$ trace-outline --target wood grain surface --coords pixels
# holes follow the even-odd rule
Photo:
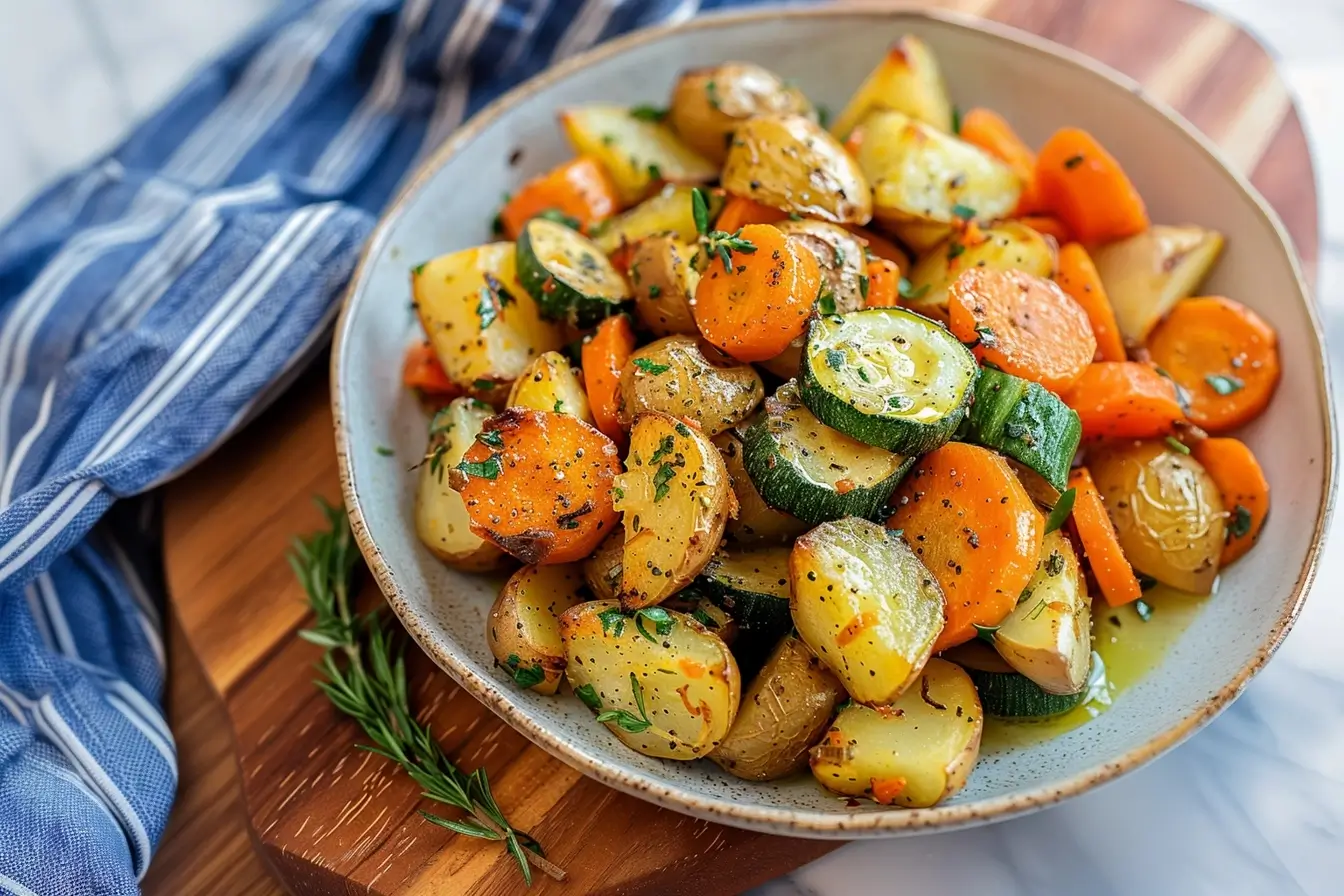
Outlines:
[[[283,558],[292,537],[321,525],[312,496],[339,497],[324,365],[213,458],[166,490],[167,574],[175,618],[171,631],[170,721],[179,743],[182,785],[172,821],[143,887],[150,894],[268,894],[282,892],[267,867],[294,893],[502,894],[522,891],[515,867],[497,846],[453,835],[418,818],[417,808],[433,808],[390,763],[361,750],[357,727],[338,716],[311,685],[318,650],[294,637],[306,618],[303,595]],[[437,670],[411,645],[412,703],[438,734],[447,752],[466,768],[485,765],[500,805],[515,824],[532,832],[570,875],[565,885],[542,882],[538,892],[697,894],[735,893],[807,862],[839,844],[766,836],[697,821],[608,790],[526,742]],[[1317,256],[1317,206],[1311,162],[1301,121],[1267,54],[1248,36],[1220,17],[1172,0],[948,0],[926,4],[981,14],[1069,45],[1131,75],[1150,93],[1174,105],[1220,145],[1283,216],[1310,276]],[[369,606],[382,599],[366,576],[360,598]]]

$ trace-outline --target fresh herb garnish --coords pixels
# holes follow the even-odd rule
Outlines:
[[[540,212],[535,216],[559,224],[570,229],[578,231],[582,226],[580,221],[576,218],[565,214],[557,209],[551,208]]]
[[[479,378],[473,381],[473,388],[480,390],[490,390],[495,388],[498,384],[495,380],[484,378]]]
[[[637,631],[650,642],[657,642],[657,636],[664,636],[670,633],[674,625],[674,620],[667,610],[657,606],[637,609],[634,614],[634,624]],[[646,620],[653,624],[654,634],[650,634],[643,624]]]
[[[352,575],[359,557],[345,512],[318,500],[329,529],[296,540],[288,560],[305,591],[315,619],[311,627],[299,632],[300,637],[326,650],[317,667],[322,677],[316,684],[338,710],[356,721],[374,745],[364,748],[399,764],[423,790],[424,797],[462,810],[468,817],[454,820],[422,811],[422,818],[462,835],[501,842],[517,862],[525,881],[531,885],[533,865],[557,880],[564,880],[565,872],[544,857],[541,846],[530,836],[513,828],[496,803],[483,767],[467,775],[448,758],[427,726],[418,721],[409,704],[404,659],[377,610],[361,615],[354,612],[350,595]]]
[[[1209,374],[1204,377],[1205,382],[1221,396],[1231,395],[1244,387],[1244,382],[1236,376],[1216,374]]]
[[[955,259],[964,253],[966,247],[959,241],[954,240],[949,245],[946,256],[949,261]]]
[[[668,116],[668,110],[645,104],[641,104],[633,107],[629,111],[630,117],[643,121],[650,122],[661,122]]]
[[[1076,154],[1066,159],[1063,164],[1066,169],[1072,169],[1083,163],[1085,159],[1082,154]]]
[[[707,256],[720,258],[726,272],[731,274],[735,271],[732,262],[732,251],[744,254],[754,254],[758,248],[752,243],[741,237],[741,228],[731,234],[720,230],[710,230],[708,205],[700,188],[692,188],[692,205],[693,219],[699,235],[699,242],[704,246]]]
[[[683,423],[679,422],[675,424],[674,429],[677,434],[685,438],[691,438],[691,429]]]
[[[411,270],[412,276],[419,276],[424,270],[427,264],[428,263],[421,263],[414,266]]]
[[[479,328],[483,331],[487,329],[497,320],[500,308],[496,295],[488,285],[481,285],[479,292],[479,298],[477,310],[481,323]]]
[[[1154,367],[1155,372],[1169,381],[1172,385],[1175,391],[1177,402],[1183,412],[1188,415],[1191,409],[1191,397],[1189,391],[1163,368],[1159,366]]]
[[[828,127],[831,116],[831,112],[826,105],[818,103],[815,107],[818,123],[823,128]]]
[[[672,369],[670,365],[658,363],[646,358],[635,358],[632,362],[637,369],[650,375],[660,375]]]
[[[701,607],[698,607],[691,613],[691,617],[707,628],[712,629],[717,629],[721,627],[720,623],[714,619]]]
[[[829,291],[823,291],[819,296],[816,302],[818,312],[823,315],[835,315],[837,312],[837,307],[834,295]]]
[[[545,678],[544,670],[539,662],[531,666],[524,666],[518,654],[510,654],[504,665],[509,671],[516,685],[521,688],[526,689],[542,682]]]
[[[553,408],[554,413],[562,413],[563,411],[564,401],[561,399],[557,399],[554,403]]]
[[[665,457],[671,454],[675,446],[675,439],[671,434],[663,437],[654,453],[649,460],[649,465],[653,465],[658,463]]]
[[[616,637],[620,637],[623,633],[627,617],[617,606],[600,612],[598,617],[602,625],[604,635],[611,633]]]
[[[1045,533],[1048,534],[1061,528],[1067,520],[1071,513],[1076,499],[1076,489],[1071,487],[1062,493],[1048,516],[1045,526]]]
[[[869,275],[863,274],[859,278],[859,286],[861,298],[866,301],[869,295],[870,283]]]
[[[654,163],[648,163],[646,168],[649,178],[654,181],[661,180],[662,177],[660,167]]]
[[[675,476],[675,471],[671,463],[663,463],[656,472],[653,478],[653,483],[655,487],[654,499],[655,503],[659,502],[670,494],[670,482]]]
[[[591,684],[584,684],[574,689],[575,694],[590,710],[598,711],[603,707],[600,698]]]
[[[979,344],[985,348],[990,349],[996,348],[998,345],[996,332],[990,327],[986,326],[978,326],[974,328],[978,338]]]
[[[579,518],[595,511],[595,505],[590,501],[585,501],[580,507],[573,511],[560,515],[556,518],[559,528],[567,530],[574,530],[580,528]]]
[[[1141,598],[1134,601],[1133,605],[1137,614],[1142,621],[1147,622],[1151,620],[1153,613],[1153,607]]]
[[[1052,551],[1045,564],[1045,570],[1049,576],[1054,577],[1059,575],[1064,571],[1066,563],[1063,554],[1058,551]]]
[[[375,447],[375,452],[381,456],[388,457],[394,456],[395,452],[391,448],[380,445]]]
[[[957,135],[961,134],[962,122],[962,113],[959,107],[954,105],[951,110],[951,116],[952,134]]]
[[[955,203],[952,208],[952,215],[964,221],[972,221],[976,216],[976,211],[975,209],[960,203]]]
[[[662,292],[661,287],[657,284],[650,284],[647,291],[650,298],[655,299],[659,298]]]
[[[923,297],[930,289],[930,284],[923,284],[917,290],[913,287],[911,282],[905,277],[900,277],[898,284],[898,293],[900,298],[908,300],[916,300]]]
[[[1249,510],[1238,503],[1234,508],[1229,518],[1226,531],[1225,540],[1243,537],[1250,533],[1253,521],[1252,515]]]
[[[502,433],[497,430],[490,430],[488,431],[483,431],[475,437],[477,441],[492,448],[503,449],[504,443]]]
[[[630,676],[633,697],[639,712],[638,716],[624,709],[612,710],[605,710],[599,713],[595,720],[601,722],[615,722],[621,729],[631,733],[640,733],[651,728],[653,723],[648,717],[645,707],[643,690],[634,672]]]
[[[1165,439],[1166,444],[1173,450],[1186,455],[1191,454],[1191,449],[1173,436],[1167,436]]]
[[[987,642],[993,644],[995,639],[995,634],[1001,626],[997,625],[989,626],[983,626],[979,624],[973,623],[978,638]]]
[[[498,456],[492,456],[485,461],[481,462],[469,462],[464,460],[457,465],[456,469],[466,475],[495,481],[503,471]]]
[[[715,80],[710,80],[706,82],[705,89],[708,102],[711,107],[716,110],[720,110],[720,101],[717,92],[717,86]]]

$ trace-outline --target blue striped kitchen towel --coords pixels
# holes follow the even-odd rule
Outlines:
[[[523,78],[612,34],[738,0],[291,0],[260,28],[205,70],[107,157],[49,188],[0,233],[0,892],[62,896],[137,893],[172,806],[177,776],[174,744],[161,708],[164,669],[154,516],[145,502],[114,503],[154,488],[211,451],[268,401],[327,337],[344,283],[379,210],[414,163],[478,108]]]

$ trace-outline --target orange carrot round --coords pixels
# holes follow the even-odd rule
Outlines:
[[[598,429],[618,444],[624,444],[625,436],[618,414],[620,375],[635,350],[636,338],[628,316],[621,314],[603,320],[590,339],[584,342],[581,349],[581,363],[590,409]]]
[[[715,229],[732,233],[749,224],[773,224],[787,219],[787,214],[780,210],[748,198],[729,194],[715,225]]]
[[[1175,385],[1148,365],[1135,362],[1098,362],[1090,365],[1062,397],[1067,405],[1079,414],[1084,438],[1159,438],[1172,434],[1185,418],[1178,399]]]
[[[1270,488],[1264,473],[1250,448],[1236,438],[1209,438],[1196,443],[1191,454],[1203,466],[1220,490],[1229,517],[1226,524],[1227,540],[1220,556],[1220,570],[1246,553],[1256,542],[1269,512]]]
[[[1114,311],[1098,272],[1086,250],[1079,243],[1067,243],[1059,250],[1058,271],[1054,279],[1083,309],[1089,319],[1097,345],[1097,360],[1121,362],[1127,359]]]
[[[1280,361],[1277,349],[1277,335],[1271,326],[1245,305],[1222,297],[1191,298],[1180,302],[1149,336],[1148,345],[1153,361],[1188,391],[1190,420],[1210,432],[1224,432],[1250,421],[1266,409],[1280,377]]]
[[[1039,151],[1036,168],[1036,181],[1043,210],[1062,219],[1078,240],[1088,245],[1112,241],[1142,232],[1149,227],[1149,219],[1142,199],[1118,162],[1086,130],[1066,128],[1055,133]]]
[[[949,289],[949,330],[963,342],[973,343],[976,356],[1014,375],[1036,382],[1058,394],[1068,388],[1092,360],[1097,345],[1087,316],[1081,307],[1054,283],[1016,270],[995,270],[975,267],[964,272]]]
[[[620,454],[614,442],[590,425],[571,415],[515,407],[489,418],[459,464],[449,471],[449,485],[461,494],[470,520],[471,531],[526,563],[555,564],[579,561],[587,557],[616,526],[619,516],[613,505],[612,482],[621,471]]]
[[[402,370],[402,381],[407,388],[416,389],[428,396],[450,399],[462,395],[464,390],[449,379],[429,342],[420,342],[407,349]]]
[[[584,230],[612,216],[621,208],[617,189],[611,177],[601,163],[589,156],[580,156],[528,182],[508,201],[499,214],[506,235],[511,239],[517,239],[527,221],[544,211],[553,210],[577,220]]]
[[[1086,468],[1077,468],[1071,472],[1069,484],[1075,491],[1075,499],[1070,519],[1094,578],[1109,606],[1118,606],[1137,600],[1142,594],[1141,587],[1121,548],[1116,531],[1100,494]]]
[[[749,224],[737,236],[751,246],[750,250],[728,249],[731,269],[726,268],[720,254],[710,253],[696,291],[693,308],[696,323],[706,340],[740,361],[764,361],[779,355],[801,334],[822,286],[819,266],[812,252],[799,248],[771,224]]]
[[[1022,187],[1017,211],[1017,215],[1030,214],[1040,209],[1040,203],[1035,182],[1036,155],[1013,130],[1006,120],[991,110],[983,108],[974,108],[963,114],[958,135],[962,140],[978,147],[1006,164],[1017,175]]]
[[[933,647],[934,653],[976,637],[975,625],[998,625],[1012,610],[1035,572],[1044,535],[1044,519],[1005,460],[994,452],[969,444],[952,442],[924,456],[903,482],[891,502],[896,509],[885,525],[903,531],[903,537],[942,587],[945,598],[946,625]]]
[[[1039,233],[1054,238],[1058,244],[1062,245],[1073,240],[1073,236],[1066,225],[1060,219],[1046,215],[1025,215],[1015,219],[1021,224],[1029,227]]]
[[[867,308],[890,307],[900,307],[900,289],[901,271],[896,262],[883,258],[871,261],[867,266],[867,273],[869,285],[865,303]]]

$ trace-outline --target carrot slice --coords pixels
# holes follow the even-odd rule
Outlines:
[[[751,251],[729,250],[730,271],[717,253],[711,255],[697,287],[693,310],[698,328],[706,340],[740,361],[764,361],[779,355],[802,333],[822,283],[817,261],[810,251],[798,248],[771,224],[748,224],[740,232],[740,238],[750,244]]]
[[[402,375],[403,384],[408,388],[418,390],[426,395],[437,397],[452,398],[463,394],[463,390],[448,378],[431,345],[427,342],[422,342],[410,347],[407,351],[403,362]]]
[[[473,531],[525,563],[555,564],[579,561],[587,557],[618,524],[619,516],[613,505],[612,484],[622,467],[616,443],[590,425],[571,415],[515,407],[489,418],[459,464],[449,471],[449,485],[461,494]]]
[[[573,218],[585,229],[612,216],[621,208],[618,192],[613,180],[601,163],[592,157],[580,156],[528,182],[513,196],[500,212],[500,219],[506,235],[511,239],[517,239],[528,220],[545,211],[552,210]]]
[[[618,444],[624,444],[625,434],[617,412],[621,372],[635,350],[636,338],[628,316],[621,314],[603,320],[591,338],[583,343],[580,357],[590,409],[598,429]]]
[[[1020,215],[1033,213],[1041,208],[1035,179],[1036,155],[1001,116],[991,110],[983,108],[974,108],[963,114],[958,135],[962,140],[974,145],[1003,162],[1017,175],[1022,187],[1016,214]]]
[[[981,447],[953,441],[924,456],[904,481],[892,501],[896,509],[885,525],[898,530],[942,587],[945,598],[946,625],[933,647],[934,653],[976,637],[975,625],[996,626],[1011,612],[1035,571],[1044,534],[1044,519],[1003,457]]]
[[[1058,271],[1054,279],[1083,309],[1089,319],[1097,345],[1097,360],[1123,362],[1127,358],[1114,312],[1099,274],[1086,250],[1081,244],[1071,242],[1063,245],[1059,252]]]
[[[1225,567],[1246,553],[1256,542],[1269,511],[1270,489],[1263,471],[1250,448],[1236,438],[1207,438],[1192,447],[1192,454],[1210,475],[1222,493],[1223,505],[1228,511],[1227,540],[1220,556],[1220,568]]]
[[[1095,355],[1096,343],[1088,317],[1081,307],[1055,283],[1017,270],[995,270],[975,267],[964,272],[949,289],[949,330],[963,342],[974,343],[977,358],[994,364],[1009,373],[1036,382],[1057,393],[1064,391],[1079,377]]]
[[[744,197],[729,195],[715,224],[715,229],[732,233],[749,224],[773,224],[784,220],[788,217],[786,213],[778,209]]]
[[[1043,235],[1051,236],[1061,245],[1072,241],[1073,237],[1067,226],[1058,218],[1046,215],[1025,215],[1017,218],[1018,222],[1030,228]]]
[[[1061,396],[1067,405],[1079,414],[1084,438],[1159,438],[1173,433],[1184,418],[1174,383],[1161,375],[1148,365],[1135,362],[1100,362],[1089,365],[1069,391]]]
[[[1148,345],[1153,361],[1189,392],[1189,419],[1210,432],[1223,432],[1249,422],[1266,408],[1281,376],[1276,331],[1252,310],[1235,301],[1220,297],[1193,298],[1180,302],[1149,336]]]
[[[846,225],[846,229],[862,240],[870,258],[885,259],[896,263],[901,271],[908,271],[912,264],[910,258],[904,251],[888,238],[869,229],[855,225]]]
[[[884,258],[871,261],[867,267],[867,273],[869,285],[865,303],[867,308],[892,307],[900,307],[900,290],[901,270],[895,262]]]
[[[1065,128],[1055,133],[1042,148],[1037,158],[1036,179],[1043,210],[1062,219],[1078,240],[1086,244],[1107,242],[1140,233],[1148,229],[1150,223],[1143,200],[1117,161],[1088,132],[1075,128]]]
[[[1102,498],[1086,468],[1077,468],[1071,472],[1069,484],[1075,491],[1075,499],[1071,516],[1072,525],[1097,583],[1109,606],[1119,606],[1137,600],[1142,594],[1140,585],[1120,546],[1117,535]]]

